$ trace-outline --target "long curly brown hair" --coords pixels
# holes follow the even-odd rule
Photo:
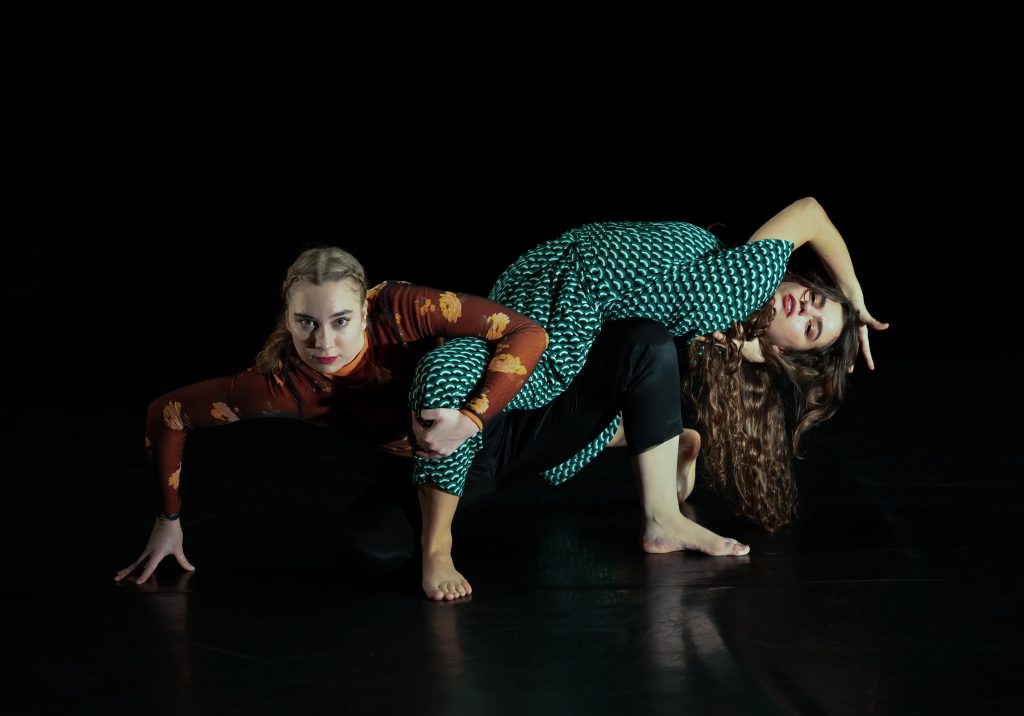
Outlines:
[[[744,515],[771,533],[792,522],[796,515],[797,491],[792,471],[793,458],[800,456],[800,442],[809,429],[835,415],[845,397],[849,367],[856,359],[859,348],[856,313],[842,292],[813,275],[801,276],[787,273],[783,281],[794,281],[821,293],[842,306],[843,320],[840,336],[829,346],[809,351],[776,353],[764,335],[775,314],[773,299],[742,324],[736,324],[725,333],[728,340],[720,343],[692,342],[689,351],[689,368],[683,390],[696,411],[698,430],[702,436],[701,465],[714,490],[731,502],[738,514]],[[744,360],[733,339],[758,338],[764,358],[763,364]]]

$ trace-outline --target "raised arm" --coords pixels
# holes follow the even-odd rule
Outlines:
[[[867,327],[882,331],[890,325],[880,322],[871,315],[865,306],[862,288],[857,278],[849,251],[843,238],[817,200],[812,197],[807,197],[794,202],[772,217],[751,236],[748,243],[771,238],[786,240],[794,244],[794,249],[806,244],[810,245],[843,294],[847,297],[858,314],[860,344],[862,353],[869,368],[873,370],[874,364],[871,355]]]

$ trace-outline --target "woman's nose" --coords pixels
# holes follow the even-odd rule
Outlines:
[[[816,315],[820,313],[820,309],[811,302],[812,301],[802,299],[800,302],[800,313],[805,314]]]

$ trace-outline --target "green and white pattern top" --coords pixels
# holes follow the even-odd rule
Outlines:
[[[604,321],[627,318],[649,318],[664,324],[675,337],[691,340],[746,319],[769,300],[781,281],[794,244],[786,240],[768,239],[727,249],[708,231],[684,222],[611,222],[584,225],[526,252],[500,276],[488,297],[536,320],[549,334],[549,344],[531,377],[508,406],[506,410],[541,408],[564,391],[581,369]],[[485,341],[459,337],[428,353],[420,362],[410,393],[410,406],[459,408],[491,359]],[[479,433],[441,461],[415,458],[415,484],[433,483],[450,494],[460,495],[471,461],[483,444]],[[546,481],[557,485],[569,479],[601,452],[619,425],[617,417],[600,436],[569,460],[543,473]]]

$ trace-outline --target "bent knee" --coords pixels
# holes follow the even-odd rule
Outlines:
[[[635,360],[650,361],[674,368],[678,363],[678,357],[673,337],[667,328],[659,322],[648,319],[627,319],[622,329],[622,338],[625,345],[629,347]]]
[[[652,319],[641,318],[621,319],[615,323],[622,323],[621,329],[627,341],[634,344],[654,346],[669,345],[674,347],[673,338],[668,329],[661,323]]]

